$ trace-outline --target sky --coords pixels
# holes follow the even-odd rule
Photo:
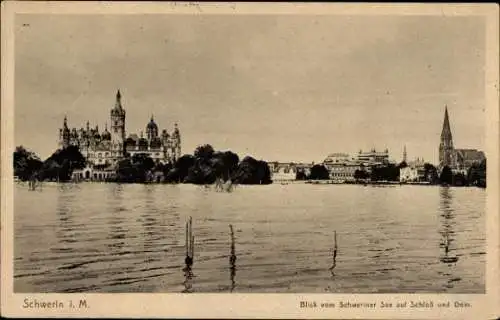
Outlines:
[[[438,163],[438,148],[445,108],[447,104],[455,147],[484,149],[485,139],[485,22],[482,17],[328,15],[45,15],[16,15],[15,46],[15,143],[34,151],[44,160],[57,148],[59,130],[66,115],[70,127],[84,127],[87,120],[102,130],[109,121],[117,89],[121,90],[126,116],[126,134],[143,132],[152,114],[160,129],[172,130],[176,122],[181,130],[183,153],[192,153],[198,145],[209,143],[217,150],[232,150],[242,158],[247,155],[269,161],[302,162],[322,162],[329,153],[355,153],[362,149],[389,149],[392,160],[401,161],[404,144],[410,160],[419,157],[433,163]]]

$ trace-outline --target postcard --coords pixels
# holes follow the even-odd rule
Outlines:
[[[2,36],[1,199],[2,211],[1,316],[18,317],[240,318],[489,319],[499,317],[498,149],[499,7],[493,4],[401,4],[129,2],[13,2],[2,2]]]

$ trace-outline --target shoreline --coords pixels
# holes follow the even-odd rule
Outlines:
[[[278,185],[285,186],[293,184],[329,185],[347,185],[370,186],[416,186],[435,187],[474,188],[487,189],[485,187],[474,185],[447,185],[435,184],[424,182],[398,182],[384,181],[362,182],[341,182],[334,180],[278,180],[268,184],[238,184],[234,186],[257,186]],[[204,184],[182,183],[147,182],[129,182],[103,181],[82,180],[78,181],[41,181],[42,186],[47,183],[53,185],[78,184],[105,184],[136,185],[190,185],[202,187],[206,187],[215,186],[215,184]],[[14,183],[23,185],[24,184],[29,184],[29,181],[13,180]]]

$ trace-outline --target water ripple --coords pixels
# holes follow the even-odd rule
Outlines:
[[[394,188],[371,188],[352,185],[327,186],[298,184],[242,187],[229,194],[214,193],[188,185],[147,185],[83,184],[77,186],[65,185],[48,186],[38,193],[30,192],[22,185],[15,186],[14,243],[14,292],[258,292],[417,293],[422,292],[485,293],[485,193],[483,189],[405,186]],[[195,256],[188,280],[183,270],[185,250],[185,220],[192,216],[195,241]],[[231,260],[229,224],[234,226],[236,260]],[[336,262],[332,273],[334,230],[338,235]]]

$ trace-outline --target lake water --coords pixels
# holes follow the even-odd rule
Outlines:
[[[15,186],[14,292],[262,292],[411,293],[416,292],[485,293],[485,207],[486,191],[478,188],[449,188],[425,186],[404,186],[320,185],[300,184],[257,186],[239,186],[229,194],[193,185],[184,185],[54,184],[45,183],[41,191],[29,191],[26,183]],[[185,269],[185,223],[191,215],[195,240],[194,263],[190,271]],[[236,261],[232,269],[229,260],[231,241],[229,224],[234,225]],[[332,271],[335,230],[338,248],[335,267]]]

